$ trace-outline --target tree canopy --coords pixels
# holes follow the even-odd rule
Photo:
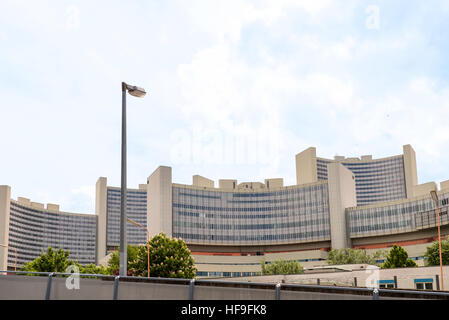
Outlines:
[[[327,263],[330,265],[356,264],[366,264],[377,265],[380,263],[376,262],[386,256],[386,252],[382,250],[379,250],[372,254],[368,254],[365,249],[357,249],[348,248],[344,249],[333,249],[329,251],[327,259]]]
[[[24,264],[22,268],[23,271],[40,272],[53,272],[64,273],[69,265],[75,265],[80,268],[80,264],[76,261],[69,259],[69,250],[65,251],[61,248],[55,250],[51,247],[48,247],[46,252],[43,250],[41,250],[41,255],[34,260]]]
[[[425,255],[425,263],[427,266],[431,266],[440,265],[439,246],[439,242],[438,241],[434,242],[429,246],[428,245]],[[442,265],[449,265],[449,239],[448,239],[441,241]]]
[[[300,274],[304,273],[302,265],[297,261],[289,261],[279,260],[273,262],[269,264],[266,264],[264,260],[261,263],[262,274],[265,275],[288,274]]]
[[[390,251],[386,258],[386,261],[382,264],[381,268],[385,269],[390,268],[400,268],[413,267],[417,267],[417,266],[416,262],[410,259],[406,250],[400,246],[396,245],[394,245]]]
[[[120,262],[120,248],[119,246],[117,250],[112,252],[108,262],[108,266],[106,269],[107,274],[113,275],[117,275],[119,274]],[[135,271],[133,268],[132,263],[136,260],[138,249],[139,251],[139,246],[136,245],[132,246],[128,244],[127,247],[127,275],[130,276],[134,275]]]
[[[156,277],[179,278],[193,279],[196,275],[197,270],[194,266],[194,261],[190,251],[185,242],[181,239],[169,238],[163,233],[159,233],[152,238],[149,242],[150,262],[150,277]],[[136,258],[130,262],[130,268],[134,269],[137,276],[148,276],[148,264],[147,245],[142,245],[138,247]]]
[[[83,266],[76,260],[69,259],[70,252],[60,248],[56,250],[51,247],[47,247],[47,251],[41,250],[41,255],[32,261],[25,263],[21,269],[22,271],[39,272],[46,272],[65,273],[69,266],[73,266],[77,267],[80,273],[89,274],[108,274],[106,269],[102,266],[98,266],[92,263],[87,265]]]

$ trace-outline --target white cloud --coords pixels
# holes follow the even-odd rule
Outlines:
[[[313,1],[303,0],[281,0],[247,1],[234,0],[222,1],[211,1],[198,0],[194,1],[190,1],[188,7],[188,13],[192,22],[203,32],[210,34],[215,39],[221,42],[227,39],[234,43],[240,40],[242,29],[248,24],[260,21],[267,26],[271,26],[275,22],[287,14],[289,10],[296,8],[303,9],[310,17],[315,17],[324,10],[332,6],[332,1],[328,0],[317,0]]]
[[[396,21],[388,21],[388,4],[380,6],[381,29],[374,31],[365,29],[366,6],[350,1],[263,0],[259,1],[193,1],[145,5],[139,2],[121,5],[100,3],[81,2],[57,5],[53,2],[6,1],[1,4],[0,16],[5,28],[0,31],[0,40],[7,41],[0,55],[6,62],[0,81],[8,86],[1,91],[4,104],[0,107],[2,118],[13,119],[0,128],[12,137],[1,142],[1,147],[10,150],[12,156],[0,160],[2,165],[11,169],[1,177],[19,193],[39,201],[60,202],[62,209],[94,212],[92,187],[99,175],[108,176],[109,182],[116,185],[119,178],[120,108],[120,81],[132,81],[149,89],[146,99],[132,102],[129,114],[129,184],[140,182],[161,162],[172,160],[173,142],[185,143],[183,151],[188,154],[174,170],[174,179],[208,171],[217,177],[225,174],[240,179],[259,179],[277,175],[294,184],[294,154],[309,146],[317,146],[319,156],[372,154],[382,156],[401,153],[402,144],[411,143],[418,153],[418,170],[427,172],[426,177],[444,176],[448,132],[445,120],[449,117],[447,79],[442,80],[428,62],[445,52],[443,47],[428,44],[429,30],[406,26],[395,28]]]

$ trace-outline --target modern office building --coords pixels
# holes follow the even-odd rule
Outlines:
[[[234,276],[242,269],[245,274],[260,271],[260,262],[282,259],[299,261],[305,266],[324,265],[328,250],[352,247],[372,251],[389,247],[396,243],[405,247],[421,266],[426,248],[437,237],[435,204],[430,196],[430,190],[438,190],[434,182],[418,185],[415,153],[410,145],[405,145],[401,155],[376,160],[369,156],[351,158],[337,157],[333,160],[317,158],[315,148],[310,148],[296,155],[297,185],[284,187],[282,179],[267,179],[263,182],[238,182],[234,180],[219,180],[217,188],[214,181],[200,176],[194,176],[192,185],[173,184],[171,167],[159,167],[148,179],[149,206],[147,211],[151,236],[162,231],[169,235],[182,238],[187,242],[194,255],[201,276]],[[449,181],[442,183],[439,193],[442,234],[449,235],[448,215]]]
[[[297,185],[319,181],[328,180],[328,164],[333,163],[339,163],[350,170],[354,174],[356,185],[357,205],[362,206],[382,202],[411,198],[415,195],[419,195],[420,189],[415,188],[418,184],[415,152],[409,144],[403,147],[403,154],[386,158],[377,159],[373,159],[371,155],[360,156],[362,158],[346,158],[342,156],[336,156],[333,160],[316,157],[316,148],[312,147],[296,155]]]
[[[0,244],[4,245],[0,247],[0,269],[5,270],[7,266],[13,267],[17,264],[18,268],[25,263],[33,260],[41,254],[41,250],[45,250],[50,246],[55,249],[60,248],[70,251],[70,258],[75,259],[81,264],[96,263],[97,216],[92,214],[79,214],[60,211],[58,205],[32,202],[28,199],[19,197],[17,201],[10,198],[11,190],[9,186],[0,186]]]
[[[437,239],[436,207],[430,196],[430,190],[437,190],[439,196],[441,231],[443,236],[449,235],[449,181],[441,182],[439,191],[435,182],[418,184],[415,153],[411,145],[405,145],[402,154],[376,160],[369,156],[354,158],[336,157],[332,160],[316,157],[316,148],[309,148],[295,156],[297,185],[285,186],[282,178],[270,178],[260,182],[240,182],[230,179],[222,179],[217,182],[198,175],[193,176],[191,186],[172,182],[172,167],[160,166],[136,189],[128,189],[127,207],[128,217],[148,228],[151,237],[162,231],[169,236],[183,239],[191,250],[200,276],[248,276],[260,272],[261,261],[290,260],[299,261],[305,268],[324,264],[329,250],[333,248],[357,248],[372,251],[389,248],[394,244],[402,245],[419,265],[423,265],[423,257],[427,246]],[[66,228],[53,229],[55,238],[68,238],[64,248],[72,247],[75,257],[83,261],[100,260],[119,245],[120,188],[108,186],[106,178],[102,177],[97,180],[95,215],[79,215],[57,212],[58,217],[75,216],[90,223],[89,246],[86,234],[76,233],[76,222],[63,222]],[[16,229],[16,206],[20,201],[9,199],[9,187],[2,187],[0,197],[0,221],[5,227],[0,229],[0,241],[17,247],[22,262],[30,260],[34,253],[27,254],[17,241],[24,229]],[[127,236],[129,244],[144,244],[146,240],[146,229],[128,223]],[[23,210],[21,223],[30,227],[34,219],[29,210]],[[28,246],[34,244],[36,256],[49,242],[29,240]],[[42,217],[51,213],[52,205],[46,209],[28,204],[24,207],[39,211]],[[10,249],[6,263],[11,267],[13,253]],[[42,233],[52,232],[44,228]]]
[[[98,217],[98,242],[97,246],[98,254],[100,258],[104,256],[105,252],[109,252],[118,248],[120,244],[120,215],[121,193],[120,188],[107,186],[107,179],[103,177],[98,179],[96,186],[96,214]],[[138,189],[127,189],[127,203],[126,210],[128,218],[144,226],[147,226],[147,196],[146,185],[140,185]],[[127,223],[127,243],[131,245],[146,243],[147,236],[145,230],[131,223]]]

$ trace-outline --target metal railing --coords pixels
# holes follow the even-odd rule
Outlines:
[[[388,289],[353,287],[300,284],[272,283],[260,283],[198,279],[191,279],[147,277],[120,276],[93,274],[68,273],[46,272],[16,271],[4,271],[0,270],[0,275],[5,274],[15,274],[10,277],[15,277],[19,275],[25,275],[48,276],[44,299],[50,301],[52,289],[52,281],[54,277],[78,276],[81,278],[99,278],[105,280],[113,281],[113,290],[111,296],[112,300],[118,300],[119,286],[120,281],[126,282],[179,284],[188,286],[188,300],[194,300],[195,289],[197,286],[245,288],[272,290],[273,292],[274,300],[281,300],[281,293],[287,291],[295,291],[334,294],[345,294],[371,296],[373,300],[377,300],[381,297],[386,298],[434,299],[440,299],[449,300],[449,292],[394,289]]]

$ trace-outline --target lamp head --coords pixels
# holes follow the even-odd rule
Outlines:
[[[128,90],[129,94],[136,97],[142,97],[146,95],[146,91],[143,88],[135,86],[129,85],[123,82],[122,85],[124,90]]]

